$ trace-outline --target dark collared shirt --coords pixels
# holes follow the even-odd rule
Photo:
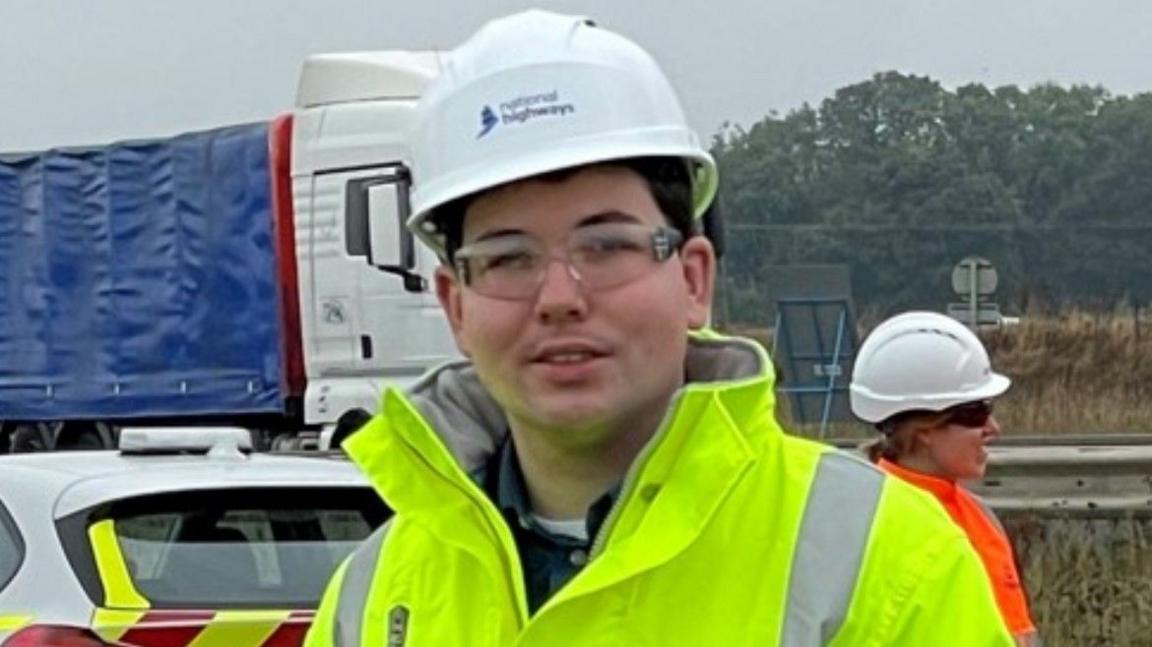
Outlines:
[[[532,615],[558,590],[580,571],[587,563],[592,544],[618,496],[619,487],[614,488],[594,502],[586,515],[587,541],[552,533],[540,525],[532,515],[529,497],[510,434],[503,446],[475,476],[505,518],[512,532],[522,565],[529,611]]]

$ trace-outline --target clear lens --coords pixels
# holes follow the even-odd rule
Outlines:
[[[578,228],[567,238],[564,257],[551,256],[536,239],[523,235],[515,234],[482,240],[462,248],[455,254],[457,271],[466,285],[478,293],[489,297],[517,300],[530,299],[536,294],[548,268],[554,259],[564,262],[572,275],[588,290],[601,290],[619,286],[636,280],[670,257],[683,238],[675,229],[628,223],[603,223]]]

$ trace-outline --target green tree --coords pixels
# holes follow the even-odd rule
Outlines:
[[[948,294],[948,275],[954,262],[971,253],[989,257],[1001,271],[1003,292],[1009,303],[1034,298],[1108,304],[1125,295],[1143,302],[1152,299],[1152,286],[1136,280],[1152,262],[1152,109],[1152,94],[1114,98],[1100,87],[1040,85],[1028,90],[970,84],[949,91],[930,78],[887,72],[841,89],[814,108],[806,105],[785,115],[771,114],[748,129],[728,128],[714,138],[713,149],[722,171],[721,201],[729,233],[728,276],[740,298],[735,318],[751,317],[767,304],[755,302],[756,288],[775,264],[844,263],[851,265],[857,302],[885,310],[912,307],[941,307]]]

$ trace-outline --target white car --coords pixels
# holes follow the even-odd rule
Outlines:
[[[262,454],[245,451],[248,435],[242,430],[124,430],[119,451],[65,452],[0,456],[0,647],[65,646],[70,647],[192,645],[199,647],[288,647],[301,644],[328,579],[345,556],[387,518],[388,510],[353,464],[339,457]]]

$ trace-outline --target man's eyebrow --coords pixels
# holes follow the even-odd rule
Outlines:
[[[583,217],[577,224],[576,228],[607,223],[632,223],[643,222],[640,218],[627,212],[616,210],[606,210]],[[475,238],[464,244],[468,244],[488,240],[515,237],[523,237],[530,238],[531,236],[521,229],[511,228],[499,228],[483,232]]]
[[[467,244],[494,239],[520,236],[525,237],[529,237],[523,230],[510,228],[504,228],[502,229],[494,229],[489,231],[483,232],[474,239],[464,244]]]
[[[630,223],[641,222],[640,218],[632,214],[617,210],[607,210],[584,217],[576,227],[580,227],[605,223]]]

